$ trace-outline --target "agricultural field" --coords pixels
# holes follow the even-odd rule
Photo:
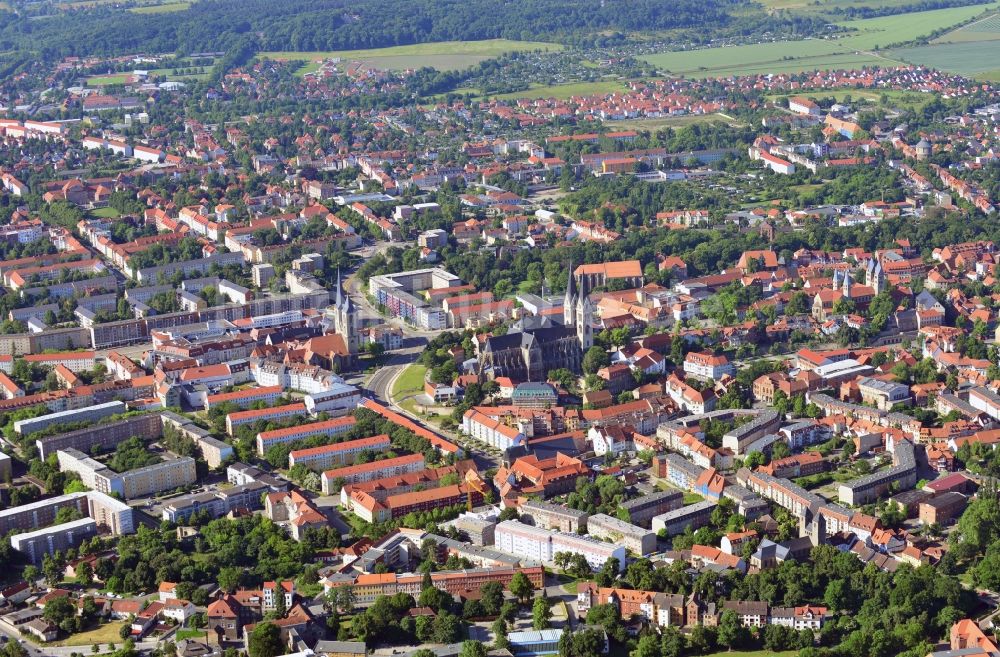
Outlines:
[[[824,13],[834,13],[840,10],[855,7],[870,7],[875,8],[904,6],[913,4],[912,0],[824,0],[820,2],[813,0],[762,0],[762,4],[769,10],[790,10],[799,13],[817,14]]]
[[[838,38],[767,43],[686,51],[667,52],[646,56],[645,60],[663,70],[673,74],[697,77],[722,77],[731,75],[806,71],[883,65],[898,65],[902,63],[894,52],[884,53],[875,52],[880,46],[910,41],[945,26],[958,24],[1000,5],[994,4],[954,8],[867,19],[844,21],[836,23],[850,32]]]
[[[362,63],[375,68],[394,70],[428,67],[444,70],[455,70],[469,67],[485,60],[510,52],[522,52],[536,50],[556,51],[562,49],[562,45],[543,42],[515,41],[504,39],[494,39],[482,41],[426,43],[365,50],[314,52],[295,52],[289,51],[260,53],[260,57],[278,60],[304,60],[311,63],[334,58]],[[315,66],[304,71],[316,70]]]
[[[173,2],[162,4],[141,6],[129,9],[130,12],[141,14],[149,14],[168,13],[186,10],[190,8],[190,2]]]
[[[964,75],[978,77],[983,74],[995,74],[1000,63],[1000,41],[996,40],[987,41],[929,45],[890,51],[892,55],[910,63],[924,65]]]
[[[1000,40],[1000,13],[996,13],[958,28],[939,37],[930,43],[934,44],[974,42],[996,40]]]

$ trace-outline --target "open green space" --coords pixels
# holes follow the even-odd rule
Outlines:
[[[425,366],[416,363],[408,366],[393,383],[392,392],[392,397],[397,401],[405,397],[423,393],[424,379],[427,369]]]
[[[135,7],[128,10],[134,13],[147,14],[168,13],[186,10],[190,8],[190,2],[172,2],[158,5],[150,5],[139,7]]]
[[[975,42],[1000,39],[1000,14],[995,14],[972,22],[947,33],[930,42],[934,44],[947,43]]]
[[[850,31],[839,38],[801,40],[659,53],[643,57],[646,61],[670,73],[695,77],[717,77],[746,74],[808,71],[881,65],[897,65],[901,63],[896,54],[873,52],[886,45],[911,41],[943,27],[959,24],[1000,5],[994,3],[989,5],[978,5],[838,22],[839,26]]]
[[[93,76],[87,79],[87,84],[91,86],[104,86],[109,85],[124,84],[128,82],[131,76],[125,73],[118,74],[113,74]]]
[[[560,44],[502,39],[493,39],[480,41],[458,41],[427,43],[362,50],[297,52],[291,51],[262,52],[259,57],[280,60],[303,60],[311,63],[334,58],[362,63],[375,68],[394,70],[428,67],[444,70],[452,70],[465,68],[487,59],[511,52],[521,52],[537,50],[557,51],[563,48]],[[315,69],[315,65],[310,68],[304,67],[297,72],[303,74]]]
[[[909,63],[918,64],[969,76],[977,76],[991,72],[996,73],[1000,56],[1000,40],[985,40],[987,41],[933,44],[910,48],[893,50],[891,54]]]
[[[862,7],[879,8],[905,6],[912,5],[914,0],[826,0],[819,2],[812,0],[761,0],[763,5],[770,10],[793,10],[797,13],[826,13],[856,7]]]
[[[117,218],[121,215],[115,208],[109,207],[105,207],[92,210],[91,213],[94,217],[105,218]]]
[[[88,631],[74,634],[62,640],[53,642],[46,644],[48,646],[89,646],[95,643],[104,645],[110,643],[119,643],[122,641],[120,633],[122,627],[128,624],[124,621],[110,622]]]
[[[207,640],[207,634],[206,630],[200,629],[181,629],[176,632],[173,640],[178,641],[188,639],[202,639]]]
[[[766,97],[773,101],[781,101],[793,96],[800,96],[812,99],[832,98],[839,102],[846,102],[857,103],[863,99],[877,104],[884,96],[893,106],[904,109],[916,109],[932,100],[932,96],[924,93],[899,90],[883,90],[873,91],[849,88],[847,89],[834,89],[802,90],[792,93],[771,94]]]

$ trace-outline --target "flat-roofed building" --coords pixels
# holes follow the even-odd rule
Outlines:
[[[89,406],[85,408],[73,409],[52,413],[34,418],[14,421],[14,431],[21,436],[29,435],[55,425],[80,422],[93,422],[114,415],[123,413],[128,409],[122,401],[110,401],[108,402]]]
[[[586,531],[589,514],[585,512],[559,505],[536,500],[528,500],[519,509],[522,521],[537,527],[555,530],[566,533],[575,533]]]
[[[611,556],[618,559],[620,569],[624,569],[626,562],[626,549],[622,546],[603,542],[590,537],[558,532],[530,526],[514,521],[506,521],[498,524],[495,531],[496,548],[507,553],[519,555],[545,563],[553,563],[556,553],[567,552],[582,555],[593,569],[599,570]]]
[[[621,503],[619,508],[627,512],[633,524],[645,527],[651,523],[653,517],[681,508],[684,496],[682,492],[674,490],[668,490],[645,495]]]
[[[86,516],[88,512],[87,493],[78,492],[41,500],[27,504],[0,510],[0,535],[4,535],[12,531],[23,532],[53,524],[59,510],[65,508],[71,508]]]
[[[626,550],[640,556],[646,555],[655,551],[657,546],[657,535],[651,531],[605,514],[594,514],[588,520],[588,534],[593,537],[601,539],[608,539],[614,544],[624,546]]]
[[[651,522],[652,530],[659,533],[664,530],[667,536],[671,536],[682,533],[689,527],[693,530],[697,529],[708,524],[712,512],[718,504],[708,500],[685,506],[673,511],[654,517]]]
[[[47,527],[30,532],[15,535],[10,538],[10,543],[13,549],[25,555],[31,563],[37,565],[41,564],[44,556],[54,554],[58,551],[63,552],[70,548],[76,548],[83,542],[97,535],[97,523],[92,519],[86,518]]]

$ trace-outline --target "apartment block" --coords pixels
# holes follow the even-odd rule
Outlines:
[[[264,456],[269,448],[278,445],[290,443],[315,436],[332,437],[350,431],[356,424],[354,417],[344,417],[325,421],[306,424],[263,432],[257,434],[257,448],[259,456]],[[310,463],[322,463],[323,459],[314,452],[303,456],[302,463],[308,467]],[[315,466],[319,469],[327,468],[335,464],[347,462],[334,458],[331,462]],[[291,454],[289,460],[289,468],[296,464]],[[297,450],[302,452],[307,450]]]
[[[682,533],[689,527],[693,530],[697,529],[708,524],[712,512],[718,504],[706,500],[654,517],[651,522],[652,530],[658,534],[665,529],[667,536],[671,536]]]
[[[594,514],[588,520],[588,534],[595,538],[610,540],[612,543],[623,546],[627,551],[637,555],[643,556],[656,551],[657,543],[657,535],[651,531],[605,514]]]
[[[94,422],[107,417],[123,413],[127,410],[126,405],[120,401],[111,401],[83,408],[67,410],[49,414],[34,418],[14,421],[14,431],[23,436],[40,431],[54,425],[81,422]]]
[[[568,533],[576,533],[587,530],[589,514],[585,512],[558,505],[536,500],[527,500],[519,509],[522,522],[538,527]]]
[[[53,524],[59,510],[65,508],[73,508],[86,516],[88,512],[88,506],[87,493],[79,492],[45,499],[11,508],[0,510],[0,535],[4,535],[12,531],[24,532]]]
[[[321,478],[323,493],[329,495],[338,493],[341,486],[365,482],[417,472],[425,469],[426,465],[425,460],[422,454],[412,454],[361,464],[323,471]]]
[[[111,451],[121,442],[135,435],[146,440],[159,438],[162,434],[162,423],[160,417],[154,413],[132,417],[117,421],[100,424],[57,435],[38,438],[35,442],[39,452],[40,458],[44,459],[62,449],[72,448],[91,454],[96,446],[103,452]]]
[[[653,517],[682,508],[684,495],[681,491],[669,490],[642,496],[622,503],[619,507],[628,513],[632,523],[644,527],[649,526]]]
[[[533,567],[503,567],[431,572],[430,576],[434,587],[451,595],[471,590],[476,591],[489,582],[498,582],[507,588],[517,572],[523,573],[536,588],[541,588],[544,584],[544,570],[539,566]],[[353,581],[349,580],[343,583],[326,581],[324,588],[328,591],[343,586],[352,586],[355,603],[361,606],[369,606],[380,596],[390,596],[399,593],[407,593],[418,597],[422,589],[423,575],[418,573],[398,574],[394,573],[378,574],[358,574]]]
[[[121,473],[115,473],[102,463],[77,450],[70,448],[57,452],[60,470],[66,472],[76,472],[87,487],[106,494],[118,494],[127,499],[131,499],[170,490],[197,482],[196,464],[194,458],[183,456],[162,461],[158,463]]]
[[[214,406],[225,403],[231,403],[244,410],[257,402],[263,402],[267,405],[273,405],[283,395],[283,389],[280,385],[255,387],[226,393],[211,394],[206,397],[206,410],[210,409]]]
[[[259,482],[249,482],[229,489],[182,496],[171,500],[164,508],[162,512],[162,518],[171,522],[180,523],[187,521],[196,513],[205,512],[212,518],[218,518],[236,509],[256,510],[262,508],[262,496],[272,491],[266,484]]]
[[[354,462],[359,454],[366,451],[376,452],[388,449],[391,445],[389,437],[385,434],[376,436],[300,450],[292,451],[289,455],[289,468],[300,464],[314,471],[323,471],[332,467],[346,465]],[[353,427],[353,418],[344,418],[350,420]]]
[[[57,551],[64,552],[68,549],[77,547],[84,541],[97,535],[97,523],[88,517],[77,520],[47,527],[26,533],[14,535],[10,539],[10,543],[13,549],[25,555],[34,565],[41,565],[44,556],[53,554]]]
[[[226,416],[227,435],[233,436],[236,427],[257,422],[265,422],[285,420],[297,417],[307,417],[308,412],[304,403],[299,402],[280,406],[261,409],[256,409],[231,413]]]
[[[596,570],[600,569],[610,557],[616,557],[622,570],[626,563],[626,550],[624,546],[607,543],[589,537],[563,533],[525,525],[516,521],[506,521],[498,524],[495,530],[496,549],[550,564],[554,562],[555,555],[561,552],[567,552],[583,555],[591,567]]]
[[[915,449],[912,443],[906,440],[899,440],[895,442],[893,453],[893,466],[885,470],[879,471],[839,485],[838,496],[840,503],[851,505],[861,505],[876,501],[895,485],[901,490],[907,490],[915,486],[917,479],[917,465],[915,455]]]

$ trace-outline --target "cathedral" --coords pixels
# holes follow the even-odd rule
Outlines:
[[[583,281],[578,292],[571,265],[563,309],[563,320],[561,325],[547,317],[527,317],[515,323],[506,335],[489,337],[479,349],[479,373],[487,378],[508,377],[516,381],[545,381],[550,370],[565,368],[575,373],[581,372],[583,355],[593,344],[593,323],[594,309],[589,297],[588,285]]]
[[[357,354],[360,350],[360,328],[357,321],[357,311],[351,299],[349,294],[343,292],[340,270],[338,268],[335,303],[332,311],[333,331],[342,336],[351,354]]]

